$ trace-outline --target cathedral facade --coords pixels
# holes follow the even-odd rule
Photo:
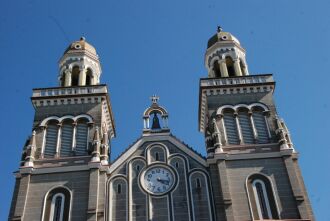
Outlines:
[[[298,164],[298,155],[292,143],[289,131],[285,123],[278,115],[273,99],[275,84],[272,74],[250,75],[245,57],[246,53],[237,38],[219,28],[216,34],[209,39],[205,56],[205,66],[208,73],[207,77],[200,79],[199,96],[199,131],[205,135],[206,156],[202,156],[171,133],[168,124],[168,111],[159,104],[157,96],[151,96],[151,105],[143,113],[144,126],[141,137],[129,147],[115,160],[110,160],[110,140],[116,136],[115,125],[107,85],[100,83],[101,68],[99,58],[94,47],[83,38],[69,45],[59,62],[58,87],[33,89],[31,100],[35,110],[35,114],[32,133],[24,146],[19,169],[15,173],[16,181],[8,220],[77,221],[85,220],[92,221],[228,221],[255,220],[290,220],[313,221],[314,217]]]

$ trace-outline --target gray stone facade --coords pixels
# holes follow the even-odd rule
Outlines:
[[[140,221],[204,221],[277,220],[315,220],[298,164],[298,155],[291,140],[290,133],[284,122],[278,115],[273,99],[275,83],[271,74],[257,75],[249,75],[245,53],[238,40],[232,35],[219,29],[217,34],[210,39],[205,57],[205,65],[208,71],[208,78],[200,79],[199,108],[199,129],[205,136],[207,156],[202,156],[171,134],[167,124],[168,114],[165,108],[159,106],[157,97],[153,96],[151,105],[143,114],[144,127],[141,137],[116,159],[110,162],[110,147],[109,142],[115,135],[115,124],[108,92],[106,85],[98,84],[101,71],[96,50],[83,38],[71,44],[60,61],[59,87],[33,89],[32,101],[35,111],[33,126],[34,131],[24,147],[19,171],[15,172],[16,182],[8,220],[18,220],[31,221],[37,220]]]

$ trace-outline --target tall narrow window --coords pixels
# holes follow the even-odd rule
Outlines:
[[[122,190],[121,185],[122,184],[118,184],[117,187],[117,193],[120,194],[121,194],[121,188]]]
[[[250,119],[250,117],[247,109],[242,109],[238,111],[238,115],[239,121],[240,126],[243,138],[243,142],[246,144],[250,144],[254,143],[254,138],[252,126]]]
[[[237,128],[236,121],[234,116],[234,112],[230,110],[226,110],[225,112],[224,110],[223,116],[225,127],[227,138],[229,144],[239,144],[239,140]]]
[[[267,219],[271,219],[272,217],[271,211],[266,189],[265,184],[260,180],[256,180],[252,182],[253,188],[253,190],[256,203],[258,212],[259,218]]]
[[[232,58],[228,56],[227,58],[226,56],[226,64],[229,77],[234,77],[235,75],[234,63]]]
[[[79,76],[80,70],[78,66],[74,66],[76,67],[73,67],[72,72],[72,76],[71,74],[72,80],[71,82],[72,86],[78,86],[79,78]]]
[[[247,188],[250,202],[250,205],[251,209],[254,219],[264,220],[262,219],[277,219],[279,218],[276,204],[275,199],[272,188],[271,182],[264,176],[260,174],[255,174],[248,178]]]
[[[71,154],[72,147],[73,131],[73,121],[71,120],[66,120],[62,123],[61,132],[61,143],[60,156],[70,156]]]
[[[52,199],[50,215],[50,221],[63,221],[64,203],[65,198],[64,194],[60,193],[59,193],[55,195],[54,195],[53,199]]]
[[[216,61],[214,61],[213,65],[213,69],[215,77],[221,77],[221,74],[220,67],[217,59]]]
[[[79,119],[77,123],[76,130],[76,147],[75,149],[76,155],[83,155],[87,154],[88,140],[88,127],[86,119]]]
[[[56,153],[57,140],[58,134],[58,122],[56,121],[51,121],[47,124],[46,135],[46,139],[44,153],[45,158],[54,157]]]
[[[159,161],[159,153],[157,151],[155,154],[155,160],[158,161]]]
[[[268,129],[266,124],[265,119],[263,112],[263,110],[258,109],[254,109],[253,112],[252,117],[253,115],[253,119],[257,133],[258,137],[258,142],[261,143],[268,143],[269,141],[268,133]]]
[[[86,85],[92,85],[92,76],[93,78],[92,73],[91,69],[88,68],[86,72]]]

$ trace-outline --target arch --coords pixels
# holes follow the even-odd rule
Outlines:
[[[250,211],[252,215],[253,219],[257,219],[261,220],[266,219],[278,219],[280,218],[278,210],[278,207],[271,179],[266,175],[262,173],[253,173],[246,178],[246,189],[249,201]]]
[[[48,121],[53,120],[57,120],[59,124],[60,123],[64,120],[68,119],[72,119],[75,122],[81,118],[86,118],[88,122],[89,123],[93,123],[93,118],[90,116],[86,114],[83,114],[79,115],[75,116],[75,117],[71,115],[67,115],[60,117],[56,116],[52,116],[48,117],[43,120],[42,121],[39,126],[43,127],[46,126]]]
[[[114,220],[114,217],[120,216],[122,218],[117,220],[128,220],[128,190],[129,186],[126,178],[122,175],[118,175],[109,179],[107,185],[108,198],[106,201],[108,204],[106,208],[107,208],[108,214],[108,219],[105,220]],[[121,209],[124,205],[125,209],[125,210],[120,209],[125,212],[123,213],[117,214],[118,209],[117,208],[117,207],[121,207]],[[118,193],[119,187],[120,184],[120,194]]]
[[[191,195],[193,220],[196,220],[196,217],[202,218],[206,220],[213,220],[213,215],[211,201],[211,195],[209,183],[209,177],[202,171],[198,169],[194,169],[196,170],[191,171],[189,175],[190,195]],[[196,182],[193,182],[193,176],[194,176],[197,175],[196,179],[199,178],[201,186],[197,190]],[[204,213],[200,213],[200,210],[195,209],[198,208],[205,208],[205,204],[206,205],[209,212],[209,213],[202,212]],[[204,215],[208,214],[208,216],[206,217],[201,217]],[[204,181],[202,181],[201,177],[202,179],[203,177]],[[203,199],[203,196],[207,197]],[[205,182],[204,186],[203,182]]]
[[[161,114],[163,116],[167,116],[168,114],[168,113],[165,108],[164,108],[160,106],[154,107],[152,106],[148,108],[144,111],[143,116],[148,116],[152,114],[154,112]]]
[[[42,221],[47,221],[51,220],[53,221],[54,219],[55,212],[60,212],[59,214],[57,213],[58,217],[54,220],[59,221],[70,220],[71,215],[72,201],[72,192],[68,187],[64,186],[56,186],[47,191],[45,195],[43,203],[42,216]],[[60,202],[60,208],[55,208],[57,207],[54,207],[59,205]],[[57,201],[57,199],[61,199],[61,202]],[[55,204],[58,203],[57,205]]]
[[[238,104],[234,106],[232,105],[224,105],[218,108],[216,112],[216,115],[220,115],[222,114],[224,109],[233,109],[236,113],[239,108],[246,108],[250,111],[252,111],[254,107],[259,107],[263,109],[265,111],[269,111],[269,109],[265,104],[261,103],[252,103],[248,105],[246,104]]]
[[[168,159],[167,159],[169,155],[169,151],[167,146],[162,143],[156,142],[158,143],[153,143],[147,146],[145,150],[145,155],[147,159],[148,164],[152,163],[152,149],[155,148],[159,148],[163,150],[164,155],[164,159],[163,163],[164,161],[166,164]]]

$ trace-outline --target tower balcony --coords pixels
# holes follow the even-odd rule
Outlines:
[[[260,75],[254,75],[240,76],[221,78],[202,78],[200,81],[200,86],[203,87],[216,87],[220,86],[227,87],[248,85],[269,84],[275,84],[272,74],[262,74]]]
[[[104,94],[108,93],[107,86],[104,84],[100,85],[81,86],[69,87],[61,87],[41,88],[33,89],[32,99],[33,98],[44,98],[48,97],[69,96],[78,96],[94,94]]]

